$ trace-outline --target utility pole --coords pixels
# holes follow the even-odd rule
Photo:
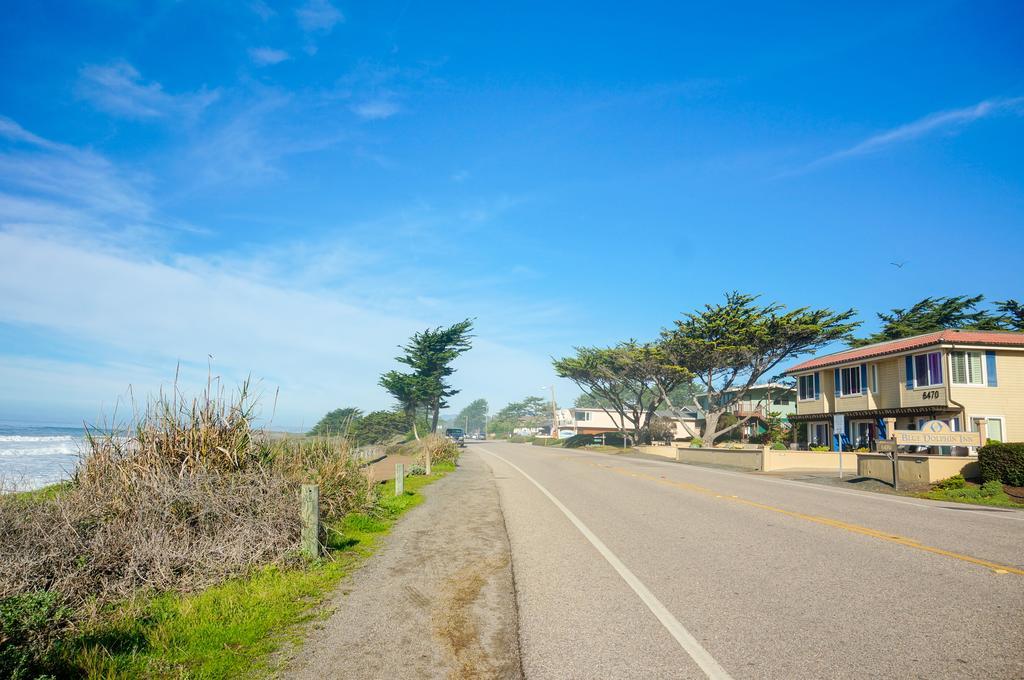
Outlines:
[[[551,397],[553,421],[552,422],[552,437],[556,439],[558,438],[557,429],[558,431],[557,418],[557,409],[555,395],[555,389],[553,384],[549,387],[551,387]]]
[[[550,389],[551,393],[552,420],[551,433],[552,438],[558,438],[556,433],[557,431],[557,415],[555,393],[555,388],[553,384],[546,387]]]

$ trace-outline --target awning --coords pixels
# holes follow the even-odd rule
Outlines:
[[[950,407],[926,406],[928,407],[906,407],[886,409],[878,409],[854,411],[820,413],[810,414],[790,414],[788,418],[790,422],[802,422],[831,421],[835,415],[842,415],[848,418],[890,418],[908,416],[937,416],[954,413],[959,413],[958,409]]]

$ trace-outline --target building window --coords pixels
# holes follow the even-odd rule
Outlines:
[[[941,352],[933,352],[925,354],[917,355],[914,358],[914,379],[916,387],[925,387],[938,385],[942,385],[942,369]]]
[[[813,400],[817,398],[815,388],[815,374],[800,376],[798,379],[798,394],[800,400]]]
[[[808,423],[807,428],[808,442],[810,446],[814,446],[829,445],[828,440],[827,425],[823,423]]]
[[[1004,441],[1004,422],[1002,417],[986,417],[986,440]],[[971,430],[977,432],[979,428],[978,425],[979,417],[971,418]]]
[[[575,421],[587,421],[591,420],[591,413],[588,411],[575,411]]]
[[[871,441],[874,437],[874,424],[867,422],[858,422],[853,424],[853,440],[851,443],[854,449],[869,447]]]
[[[840,382],[841,388],[840,392],[842,396],[859,395],[861,392],[861,370],[859,365],[855,367],[840,369]]]
[[[779,397],[773,399],[773,405],[787,405],[790,403],[788,397]]]
[[[951,379],[953,384],[964,385],[984,385],[982,353],[978,352],[951,352]]]
[[[878,369],[877,364],[872,364],[871,367],[870,377],[871,383],[871,393],[878,393]]]

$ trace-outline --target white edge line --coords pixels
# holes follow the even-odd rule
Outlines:
[[[502,461],[514,469],[535,486],[558,508],[607,561],[645,604],[684,650],[702,670],[708,678],[715,680],[732,680],[730,676],[707,651],[653,594],[589,528],[549,491],[523,470],[503,457],[481,447],[479,450]]]

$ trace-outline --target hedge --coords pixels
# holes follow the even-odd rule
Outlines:
[[[979,464],[983,481],[998,481],[1013,486],[1019,487],[1024,486],[1024,443],[995,443],[979,448]]]

